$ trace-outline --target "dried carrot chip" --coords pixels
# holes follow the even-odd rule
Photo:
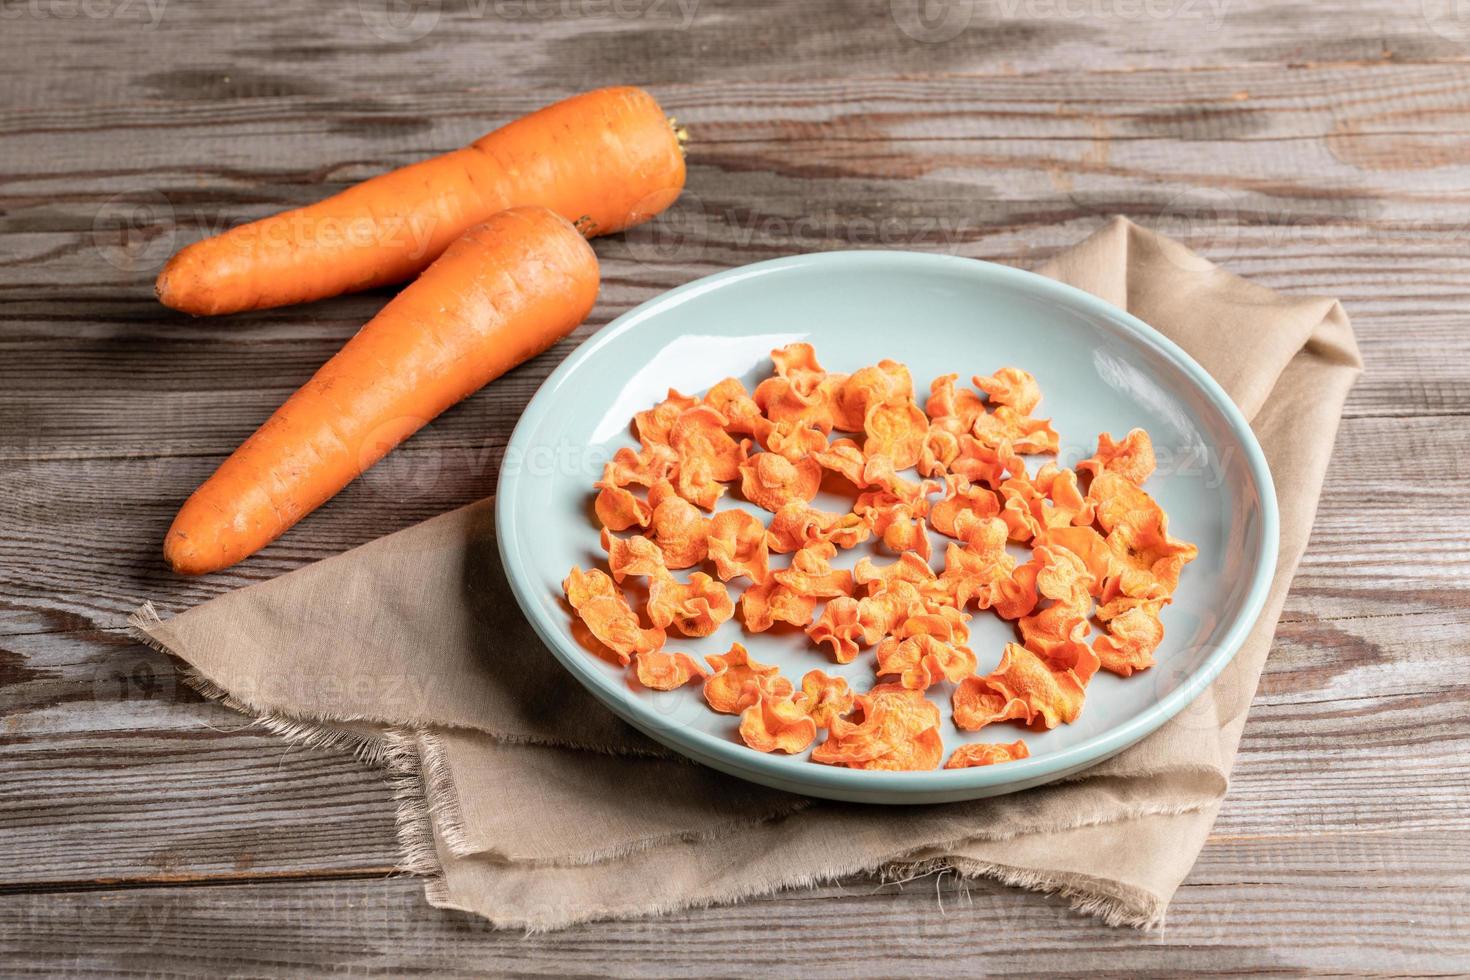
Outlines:
[[[891,521],[883,533],[883,542],[890,550],[901,553],[909,552],[914,553],[926,561],[931,557],[932,547],[926,523],[923,518],[913,519],[901,514]]]
[[[746,745],[761,752],[777,751],[792,754],[802,751],[816,738],[817,724],[802,706],[789,696],[774,696],[768,691],[762,690],[757,693],[757,700],[742,711],[739,732]]]
[[[1031,481],[1036,493],[1030,496],[1031,513],[1040,528],[1071,526],[1091,526],[1095,516],[1095,503],[1083,495],[1078,486],[1076,473],[1072,470],[1057,467],[1054,463],[1049,462],[1042,467]]]
[[[1078,463],[1077,470],[1095,476],[1105,470],[1116,473],[1135,485],[1142,485],[1155,469],[1156,459],[1151,440],[1146,431],[1136,428],[1130,431],[1121,442],[1114,442],[1110,434],[1105,432],[1099,435],[1097,449],[1093,456]]]
[[[1037,586],[1037,578],[1041,568],[1041,561],[1034,557],[1029,561],[1016,565],[1010,576],[998,582],[993,590],[991,608],[1003,619],[1016,620],[1030,613],[1035,607],[1040,598]]]
[[[916,466],[920,474],[927,477],[941,476],[947,474],[950,467],[960,455],[959,434],[937,426],[931,426],[926,433]]]
[[[805,627],[812,622],[817,602],[816,598],[798,593],[778,582],[772,573],[764,581],[754,583],[747,587],[740,597],[741,614],[746,629],[752,632],[762,632],[771,628],[775,622],[784,622],[794,626]]]
[[[812,596],[797,592],[789,587],[778,585],[770,597],[768,603],[769,613],[773,621],[786,623],[793,626],[804,628],[812,622],[818,600]]]
[[[762,421],[759,408],[738,379],[729,377],[716,384],[704,396],[703,403],[718,412],[726,421],[725,430],[733,434],[754,435],[754,428],[757,421]]]
[[[740,643],[734,643],[729,651],[722,655],[707,655],[705,658],[713,672],[704,683],[703,694],[709,706],[719,713],[737,714],[756,701],[762,689],[778,696],[790,695],[793,691],[791,683],[779,674],[779,667],[759,663],[750,658],[746,649]]]
[[[854,768],[897,771],[934,769],[943,757],[943,748],[938,729],[939,711],[922,693],[886,683],[855,697],[855,720],[833,717],[826,741],[813,749],[812,761]]]
[[[707,405],[699,405],[682,412],[674,423],[669,434],[669,445],[679,455],[681,467],[689,458],[701,458],[710,461],[712,477],[718,481],[732,481],[738,477],[740,465],[747,458],[741,444],[725,431],[726,418]]]
[[[829,375],[817,360],[814,347],[810,343],[796,342],[771,351],[770,355],[775,375],[793,382],[805,390],[812,390]]]
[[[1029,750],[1024,741],[1018,740],[1010,744],[996,743],[971,743],[962,745],[955,750],[945,764],[944,768],[953,769],[983,766],[1029,758]]]
[[[742,575],[754,582],[764,581],[769,570],[769,549],[766,528],[759,520],[744,510],[729,510],[717,513],[709,522],[708,539],[708,556],[715,562],[718,578],[727,582]]]
[[[862,368],[845,378],[834,393],[833,404],[835,427],[845,431],[865,431],[868,418],[872,411],[879,406],[904,403],[912,404],[913,384],[907,368],[899,362],[886,359],[873,366]]]
[[[604,527],[601,536],[601,544],[608,557],[609,569],[614,580],[620,583],[629,575],[654,576],[668,569],[663,553],[655,543],[642,535],[634,535],[624,539],[616,538]]]
[[[1057,453],[1059,449],[1059,435],[1052,427],[1049,419],[1031,418],[1006,405],[999,405],[990,413],[980,415],[976,420],[971,433],[984,445],[995,448],[1007,446],[1015,452],[1024,454]]]
[[[929,518],[934,528],[941,533],[954,538],[963,537],[956,526],[956,519],[962,513],[968,513],[978,518],[994,518],[1000,513],[1000,501],[995,492],[983,486],[973,485],[963,476],[951,475],[945,478],[945,496],[933,504],[930,510]]]
[[[890,457],[879,455],[869,457],[864,464],[860,486],[879,489],[895,499],[912,508],[915,515],[921,516],[927,513],[927,494],[938,488],[938,484],[905,480],[899,476]]]
[[[816,361],[807,344],[794,344],[771,352],[776,375],[761,382],[754,391],[754,401],[768,420],[775,422],[786,422],[817,429],[826,434],[833,429],[833,403],[836,392],[845,380],[845,376],[828,374]]]
[[[1116,574],[1117,567],[1112,551],[1107,542],[1093,527],[1046,527],[1034,540],[1034,545],[1052,548],[1063,548],[1078,556],[1083,562],[1093,580],[1093,595],[1100,595],[1104,585]]]
[[[863,431],[866,437],[863,446],[863,453],[870,458],[877,456],[885,456],[896,470],[907,469],[916,465],[921,456],[928,430],[928,420],[918,406],[906,397],[900,400],[877,404],[868,409],[863,421]]]
[[[1060,723],[1073,722],[1080,713],[1085,694],[1084,685],[1071,670],[1054,671],[1035,653],[1012,642],[1006,646],[997,669],[989,675],[967,677],[957,686],[952,699],[956,726],[966,730],[976,730],[990,723],[1005,720],[1019,720],[1035,728],[1051,729]]]
[[[599,521],[607,528],[616,531],[621,531],[633,526],[647,527],[651,518],[651,509],[649,504],[624,488],[599,482],[599,491],[594,502],[594,509]]]
[[[1087,639],[1090,631],[1086,608],[1079,609],[1058,603],[1047,607],[1033,615],[1021,618],[1018,623],[1025,647],[1039,656],[1054,670],[1072,670],[1083,685],[1087,684],[1101,664],[1100,656],[1088,645]]]
[[[860,600],[847,596],[838,596],[827,602],[820,617],[806,629],[807,634],[817,645],[828,644],[837,663],[849,663],[855,659],[868,633],[860,619]]]
[[[738,442],[725,431],[726,418],[708,406],[701,404],[685,410],[675,419],[668,432],[669,446],[679,455],[674,485],[681,496],[707,510],[712,509],[724,490],[722,483],[736,479],[748,452],[748,442]]]
[[[601,485],[623,487],[634,484],[650,487],[671,477],[678,462],[678,454],[666,445],[654,444],[639,452],[627,447],[618,450],[611,461],[605,465]]]
[[[971,483],[998,489],[1008,476],[1025,478],[1025,462],[1007,442],[994,446],[985,444],[966,431],[957,436],[958,455],[948,463],[949,472],[963,477]]]
[[[1162,640],[1164,631],[1160,616],[1160,610],[1164,600],[1154,599],[1133,599],[1124,597],[1100,606],[1097,612],[1099,620],[1105,623],[1107,632],[1094,641],[1093,650],[1103,668],[1125,677],[1152,666],[1154,662],[1153,653]]]
[[[821,511],[801,501],[790,501],[776,511],[767,533],[770,550],[781,554],[790,553],[808,545],[826,541],[844,549],[854,547],[869,537],[871,531],[866,522],[856,513],[840,514]]]
[[[823,469],[836,473],[858,487],[866,485],[863,474],[868,461],[861,448],[852,440],[843,438],[832,441],[825,450],[814,452],[812,456]]]
[[[905,688],[922,691],[937,683],[942,679],[957,683],[975,672],[977,662],[974,653],[965,647],[926,633],[920,633],[904,639],[891,636],[877,646],[878,676],[898,676],[900,685]]]
[[[937,601],[947,601],[947,596],[931,599],[922,594],[919,587],[907,581],[893,581],[874,594],[860,598],[858,602],[858,623],[861,631],[859,635],[862,645],[871,645],[880,641],[888,634],[898,629],[917,607],[925,611],[935,608]],[[931,580],[931,589],[937,586],[937,580]]]
[[[563,583],[564,591],[570,605],[575,609],[579,609],[586,603],[595,598],[607,598],[618,597],[620,593],[615,584],[606,574],[597,569],[591,569],[585,572],[578,568],[573,568]]]
[[[707,674],[687,653],[662,651],[644,651],[635,655],[636,675],[640,683],[649,689],[663,691],[673,690],[695,680],[703,680]]]
[[[806,455],[825,450],[828,445],[827,436],[819,429],[787,421],[773,422],[758,416],[752,423],[752,431],[758,443],[768,451],[782,456],[794,463],[800,462]]]
[[[946,548],[945,568],[940,577],[941,584],[956,606],[962,609],[973,602],[979,609],[989,609],[1006,598],[1011,579],[1016,570],[1016,559],[1005,551],[1006,526],[997,518],[970,518],[962,514],[957,520],[957,530],[965,533],[966,543],[962,546],[953,543]]]
[[[1067,549],[1041,545],[1033,548],[1033,558],[1039,563],[1036,580],[1036,586],[1039,596],[1084,612],[1089,606],[1095,583],[1084,561],[1079,556]]]
[[[1116,563],[1123,571],[1134,570],[1146,573],[1159,583],[1166,593],[1172,593],[1176,586],[1183,567],[1197,556],[1198,550],[1194,545],[1174,538],[1167,533],[1167,518],[1161,509],[1143,520],[1141,524],[1119,523],[1107,536],[1107,543]]]
[[[734,615],[734,604],[724,584],[701,572],[692,573],[689,583],[680,583],[666,570],[650,580],[647,608],[650,621],[656,626],[665,629],[671,627],[686,636],[696,637],[709,635]]]
[[[894,563],[879,566],[866,556],[858,560],[853,570],[854,585],[866,586],[869,595],[873,596],[892,589],[896,582],[906,582],[916,587],[918,594],[936,598],[945,594],[945,590],[940,587],[938,577],[925,560],[913,553],[903,553]]]
[[[739,467],[742,494],[751,502],[774,513],[791,501],[809,502],[815,497],[820,485],[822,470],[820,465],[812,455],[795,463],[776,453],[764,452],[755,455]]]
[[[803,676],[800,689],[793,698],[808,713],[819,728],[829,728],[833,719],[849,713],[854,703],[854,695],[845,678],[826,674],[818,669],[813,669]]]
[[[673,485],[680,496],[704,510],[713,511],[721,497],[726,492],[726,487],[714,478],[712,461],[707,456],[693,456],[681,460]]]
[[[651,489],[649,496],[652,508],[648,525],[655,542],[663,552],[666,568],[681,569],[695,566],[706,559],[710,521],[691,503],[671,490],[667,481]]]
[[[949,374],[935,379],[931,384],[931,395],[926,405],[926,412],[933,422],[943,425],[942,420],[953,420],[956,427],[949,430],[958,433],[971,431],[976,421],[985,411],[984,401],[974,392],[967,389],[955,390],[958,374]]]
[[[800,595],[815,598],[828,598],[852,595],[854,585],[852,572],[845,569],[833,569],[829,563],[836,553],[836,546],[828,542],[817,542],[796,551],[788,568],[774,572],[773,577],[777,583]]]
[[[634,424],[641,444],[646,450],[655,445],[668,446],[670,432],[677,418],[686,410],[698,404],[697,400],[670,388],[665,400],[653,408],[637,413],[634,417]]]
[[[977,376],[972,379],[974,385],[986,393],[991,404],[1008,406],[1022,415],[1029,415],[1041,401],[1041,390],[1035,379],[1029,372],[1013,367],[1003,367],[990,376]]]
[[[659,650],[665,642],[666,634],[662,628],[644,629],[615,583],[604,573],[594,568],[586,572],[574,567],[563,584],[567,599],[594,637],[617,655],[625,666],[635,654]]]

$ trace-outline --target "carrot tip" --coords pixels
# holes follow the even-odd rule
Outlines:
[[[201,575],[213,570],[202,558],[187,536],[179,532],[171,530],[165,539],[163,547],[163,556],[173,571],[182,575]]]

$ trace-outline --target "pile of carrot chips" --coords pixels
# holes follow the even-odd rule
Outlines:
[[[1029,372],[1008,366],[961,387],[955,374],[935,379],[921,408],[907,367],[890,359],[846,375],[827,372],[806,343],[772,351],[774,373],[751,392],[731,377],[697,398],[676,392],[632,420],[641,448],[618,450],[594,488],[607,571],[573,569],[563,587],[587,645],[632,671],[640,685],[662,692],[697,683],[710,710],[739,717],[738,736],[755,751],[810,754],[812,762],[863,769],[921,770],[989,765],[1028,757],[1025,741],[965,742],[945,757],[941,711],[930,694],[948,694],[952,725],[967,732],[1006,723],[1044,731],[1079,718],[1090,679],[1101,669],[1126,677],[1151,666],[1165,630],[1159,616],[1198,549],[1171,536],[1163,508],[1141,487],[1156,467],[1151,439],[1139,428],[1117,441],[1104,432],[1093,455],[1069,470],[1048,459],[1029,472],[1023,456],[1057,456],[1058,434],[1037,412],[1042,392]],[[875,678],[864,692],[815,666],[796,682],[752,658],[740,643],[700,664],[688,654],[667,649],[672,637],[706,637],[736,617],[746,633],[803,630],[815,659],[843,665],[868,656]],[[1013,623],[1015,641],[1005,644],[995,669],[980,674],[968,626],[977,609]],[[813,506],[820,489],[853,501],[845,513]],[[838,554],[863,545],[862,557],[838,566]],[[762,517],[730,502],[753,503]]]

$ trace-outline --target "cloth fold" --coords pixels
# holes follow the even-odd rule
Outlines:
[[[1079,910],[1114,924],[1155,926],[1204,844],[1223,796],[1243,726],[1292,575],[1308,538],[1343,403],[1362,366],[1347,318],[1335,300],[1283,296],[1229,274],[1169,239],[1117,219],[1038,270],[1126,308],[1180,344],[1216,378],[1251,420],[1272,468],[1281,509],[1282,539],[1277,574],[1265,609],[1238,656],[1192,705],[1139,744],[1070,780],[999,798],[923,807],[872,807],[806,799],[742,782],[685,761],[627,726],[572,683],[524,621],[505,582],[495,546],[492,503],[485,500],[265,583],[236,591],[164,621],[146,606],[131,619],[139,638],[180,658],[197,685],[287,737],[350,748],[387,769],[394,784],[405,870],[426,875],[430,902],[479,914],[497,925],[542,930],[598,918],[638,916],[725,902],[872,870],[898,876],[939,868],[1061,894]]]

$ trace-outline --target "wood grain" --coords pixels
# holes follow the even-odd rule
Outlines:
[[[316,95],[362,105],[385,91],[576,91],[618,80],[657,85],[700,79],[734,84],[754,76],[784,81],[926,73],[1027,73],[1062,66],[1113,70],[1188,69],[1226,65],[1300,66],[1324,63],[1464,62],[1470,26],[1436,6],[1377,0],[1328,5],[1285,5],[1267,0],[1089,0],[941,0],[925,10],[917,0],[680,0],[437,0],[401,7],[396,19],[385,0],[279,5],[260,0],[221,5],[113,0],[86,5],[29,0],[6,4],[7,45],[14,52],[48,50],[44,72],[11,58],[0,71],[11,101],[19,106],[135,104],[144,101],[204,103],[223,98]]]
[[[0,951],[5,973],[315,973],[798,974],[1314,972],[1470,972],[1470,718],[1470,562],[1464,549],[1470,445],[1470,28],[1445,4],[1000,0],[918,2],[807,0],[594,4],[439,0],[437,20],[418,38],[378,0],[284,4],[0,3],[0,679]],[[543,377],[587,333],[639,302],[701,274],[784,253],[840,248],[912,247],[1032,266],[1119,213],[1127,214],[1276,289],[1341,297],[1353,318],[1368,369],[1349,402],[1312,538],[1251,711],[1232,785],[1212,837],[1159,934],[1109,930],[1035,894],[929,878],[899,888],[865,880],[643,922],[597,924],[529,939],[424,905],[417,882],[387,876],[396,855],[389,797],[377,775],[342,755],[291,748],[191,692],[166,658],[127,640],[121,619],[145,597],[176,611],[491,493],[510,426]],[[166,573],[156,548],[179,500],[382,303],[384,292],[220,320],[188,321],[157,306],[150,280],[172,247],[464,141],[552,98],[611,81],[646,82],[693,131],[689,194],[654,226],[597,243],[606,281],[594,318],[576,335],[456,408],[267,552],[220,576],[185,582]]]

